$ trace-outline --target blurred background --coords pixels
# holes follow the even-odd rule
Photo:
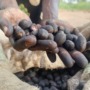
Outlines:
[[[59,7],[59,18],[67,21],[71,24],[76,27],[78,26],[82,26],[82,25],[87,23],[90,22],[90,0],[60,0]]]
[[[61,9],[70,10],[77,10],[90,11],[90,0],[61,0],[59,6]]]
[[[76,27],[79,26],[81,26],[89,22],[90,22],[90,0],[60,0],[59,7],[59,19],[60,19],[64,20],[68,22],[72,25]],[[22,10],[29,15],[28,11],[24,6],[22,3],[20,6],[21,10]]]

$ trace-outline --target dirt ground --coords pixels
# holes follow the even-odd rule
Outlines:
[[[90,12],[80,11],[70,11],[60,10],[59,13],[59,19],[64,20],[68,22],[72,25],[76,27],[78,26],[82,26],[82,25],[87,23],[90,22]]]

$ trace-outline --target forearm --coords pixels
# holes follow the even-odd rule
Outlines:
[[[57,19],[58,17],[58,6],[59,0],[43,0],[42,7],[43,17],[44,21],[46,19]]]
[[[10,7],[13,7],[18,8],[18,6],[16,0],[0,0],[0,10]]]

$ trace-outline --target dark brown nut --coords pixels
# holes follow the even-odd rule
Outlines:
[[[52,63],[56,61],[56,54],[50,52],[46,52],[49,59]]]
[[[69,50],[70,51],[75,49],[75,45],[72,41],[68,40],[66,40],[64,44],[65,49]]]
[[[54,31],[53,33],[57,33],[58,31],[58,26],[56,24],[52,23],[51,26],[53,27]]]
[[[53,20],[51,19],[46,21],[46,25],[51,25],[49,24],[53,23]]]
[[[76,49],[80,51],[81,52],[83,52],[86,48],[86,38],[81,34],[79,34],[77,40],[75,41],[75,45]]]
[[[66,67],[70,68],[71,67],[74,65],[74,61],[68,52],[68,51],[61,47],[59,49],[59,53],[58,54],[61,60],[62,60]]]
[[[86,50],[90,50],[90,41],[88,41],[86,46]]]
[[[44,87],[44,89],[42,90],[50,90],[49,87]]]
[[[59,48],[58,47],[54,49],[50,52],[54,53],[58,53],[59,52]]]
[[[48,49],[52,50],[56,48],[57,46],[56,42],[55,42],[52,40],[38,40],[37,43],[39,45],[47,48]]]
[[[45,87],[45,83],[42,79],[41,81],[40,79],[39,86],[44,87]]]
[[[58,30],[60,31],[64,31],[65,29],[66,28],[62,26],[58,26]]]
[[[51,86],[50,89],[51,90],[58,90],[55,86]]]
[[[16,25],[13,27],[14,31],[13,33],[15,38],[18,39],[23,38],[21,37],[25,36],[25,32],[24,31],[20,26]]]
[[[71,40],[72,42],[73,38],[73,35],[71,34],[66,34],[66,38],[67,40]]]
[[[39,83],[39,79],[37,77],[33,77],[32,80],[35,84]]]
[[[30,35],[29,29],[25,29],[24,32],[25,30],[25,34],[26,36]]]
[[[37,24],[33,24],[30,26],[30,30],[33,31],[38,31],[36,30],[40,29],[39,23],[37,26]]]
[[[78,36],[73,34],[72,33],[73,40],[72,40],[75,44],[75,42],[78,38]]]
[[[55,42],[59,45],[57,46],[61,46],[66,40],[66,33],[65,35],[63,31],[59,31],[55,36],[54,41],[55,39]]]
[[[44,79],[44,81],[47,87],[48,85],[49,87],[49,81],[46,77],[46,79]],[[42,76],[46,76],[47,74],[48,73],[44,72],[43,71]]]
[[[36,36],[37,36],[38,31],[33,31],[29,34]]]
[[[19,22],[19,26],[23,29],[27,29],[31,26],[32,22],[30,20],[26,20],[24,19]]]
[[[56,24],[51,20],[50,20],[46,22],[46,25],[51,25],[53,27],[54,31],[54,33],[58,32],[58,28],[57,24]]]
[[[72,34],[77,35],[80,33],[78,29],[76,28],[74,28],[72,32]]]
[[[41,27],[41,25],[40,24],[36,24],[37,28],[40,29]]]
[[[16,50],[21,51],[25,49],[33,46],[37,44],[36,43],[37,41],[35,36],[31,35],[27,36],[25,36],[18,40],[17,41],[13,46]]]
[[[29,50],[34,51],[38,50],[39,51],[49,51],[51,50],[47,49],[47,47],[36,44],[35,46],[28,48]]]
[[[30,30],[29,30],[32,35],[37,35],[38,31],[39,30],[41,26],[38,25],[40,24],[33,24],[30,26]]]
[[[69,30],[65,28],[64,31],[65,34],[70,34],[70,30]]]
[[[54,82],[52,77],[52,80],[50,80],[50,84],[51,86],[57,87],[57,83],[55,81]],[[52,76],[53,77],[53,76]],[[55,90],[55,89],[54,89]],[[57,89],[56,90],[57,90]]]
[[[54,31],[53,27],[50,25],[46,25],[41,27],[46,30],[50,33],[53,33]]]
[[[54,35],[50,33],[49,34],[48,39],[50,40],[54,40]]]
[[[81,52],[74,50],[75,51],[71,51],[70,54],[75,61],[79,67],[84,68],[87,66],[88,62],[88,60],[86,58]]]
[[[29,48],[29,50],[34,51],[36,50],[41,51],[46,51],[54,53],[56,52],[57,54],[58,50],[57,48],[56,50],[57,46],[57,45],[54,41],[50,40],[38,40],[37,44],[34,46]],[[49,43],[52,42],[50,43],[54,45],[51,45],[51,48]]]
[[[66,34],[66,39],[69,40],[74,41],[74,43],[77,39],[79,37],[73,34]]]
[[[49,35],[49,33],[44,29],[39,29],[37,35],[38,39],[42,39],[40,40],[44,39],[47,39]]]
[[[58,54],[61,60],[62,60],[66,67],[68,67],[68,68],[73,66],[74,65],[74,61],[68,52],[68,51],[61,47],[59,49],[59,53]]]
[[[13,34],[13,26],[12,25],[8,20],[1,18],[0,21],[0,28],[8,38],[9,37]]]

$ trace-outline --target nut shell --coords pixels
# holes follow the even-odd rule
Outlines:
[[[61,47],[59,49],[58,57],[59,56],[65,65],[65,66],[69,68],[73,66],[74,65],[74,61],[68,52],[68,51]]]
[[[70,54],[75,61],[79,67],[84,68],[87,66],[88,62],[88,60],[86,58],[81,52],[75,50],[71,52],[70,53]]]

